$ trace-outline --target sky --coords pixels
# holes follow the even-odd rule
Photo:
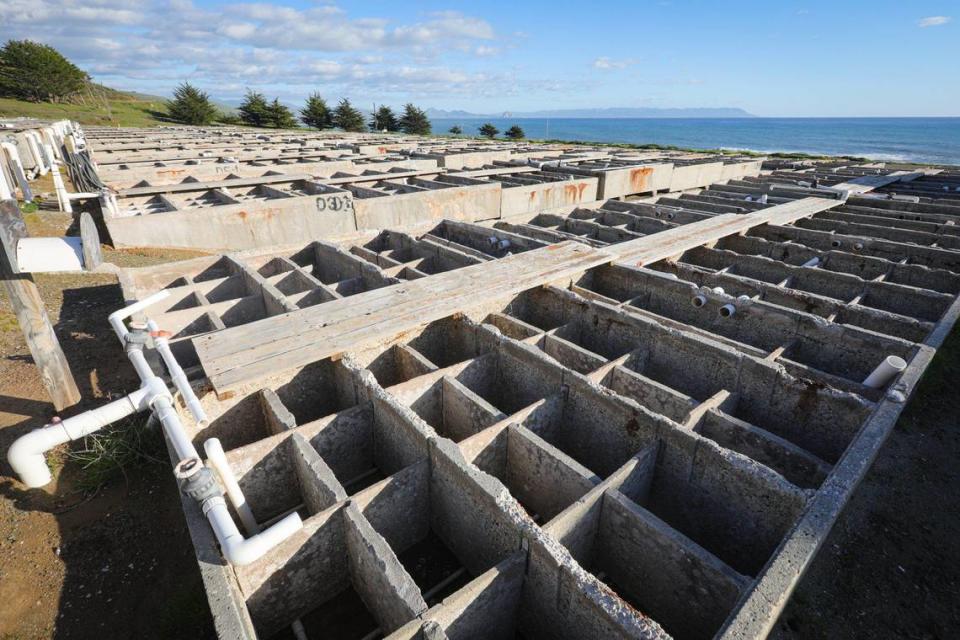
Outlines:
[[[489,113],[572,108],[629,107],[737,107],[759,116],[960,116],[960,2],[952,1],[769,1],[707,2],[615,0],[600,2],[531,1],[437,2],[276,0],[268,2],[222,2],[215,0],[0,0],[0,38],[34,39],[52,45],[106,86],[166,96],[181,82],[188,81],[222,102],[236,103],[249,87],[294,106],[315,90],[332,102],[344,96],[365,109],[374,103],[398,106],[411,101],[423,107]]]

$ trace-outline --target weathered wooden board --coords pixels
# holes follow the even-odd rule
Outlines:
[[[476,301],[512,295],[541,284],[572,276],[592,267],[616,261],[645,265],[764,223],[785,224],[840,204],[839,200],[808,198],[747,214],[726,214],[602,249],[594,249],[575,242],[565,242],[457,270],[370,291],[350,297],[195,338],[193,342],[205,372],[217,392],[224,393],[267,374],[302,366],[349,349],[392,338],[423,324],[437,320],[474,305]]]
[[[245,382],[272,373],[304,365],[349,349],[391,338],[413,328],[448,316],[481,300],[512,295],[538,285],[568,277],[612,260],[614,256],[575,242],[565,242],[533,251],[363,293],[292,313],[277,316],[197,338],[193,341],[205,372],[219,394]]]

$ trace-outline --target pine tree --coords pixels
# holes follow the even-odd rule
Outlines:
[[[409,103],[404,106],[404,112],[400,119],[400,128],[406,133],[412,135],[429,135],[431,132],[431,124],[425,112],[412,104]]]
[[[513,125],[504,133],[505,137],[512,140],[517,140],[522,139],[526,137],[524,132],[522,128],[517,125]]]
[[[284,105],[280,103],[278,98],[275,98],[273,102],[268,105],[267,120],[268,125],[275,128],[294,128],[297,126],[296,121],[291,111]]]
[[[174,90],[173,99],[166,103],[169,118],[176,122],[191,125],[207,125],[214,121],[219,115],[218,109],[211,103],[208,94],[185,82]]]
[[[493,139],[500,131],[491,123],[485,123],[478,129],[480,134],[488,138]]]
[[[449,133],[455,135],[461,135],[463,132],[462,128],[458,125],[454,125],[449,129]]]
[[[369,126],[372,131],[381,131],[385,130],[389,132],[395,132],[400,129],[400,125],[394,113],[390,107],[386,106],[381,106],[372,116]]]
[[[300,119],[306,126],[321,130],[328,128],[332,126],[332,117],[329,109],[326,103],[319,93],[313,93],[308,98],[304,108],[300,110]]]
[[[366,130],[363,114],[358,110],[352,106],[348,99],[344,98],[339,103],[333,114],[333,123],[338,127],[349,132],[361,132]]]
[[[0,50],[0,97],[8,97],[35,102],[45,101],[58,102],[73,96],[85,88],[90,80],[89,76],[73,64],[52,47],[28,40],[9,40]]]
[[[244,99],[238,109],[241,120],[246,124],[251,126],[262,127],[267,125],[270,111],[270,106],[262,93],[253,91],[248,89]]]

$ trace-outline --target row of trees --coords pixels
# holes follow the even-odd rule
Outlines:
[[[175,89],[173,99],[167,103],[167,110],[171,119],[184,124],[206,125],[216,121],[233,124],[245,124],[258,127],[293,128],[297,126],[297,119],[291,110],[275,98],[270,102],[262,92],[248,90],[235,115],[222,114],[206,93],[188,83],[183,83]],[[306,126],[321,130],[335,127],[352,132],[373,131],[402,132],[417,135],[427,135],[431,133],[431,124],[425,112],[411,103],[405,104],[403,112],[398,117],[389,106],[382,106],[374,111],[368,124],[363,113],[352,105],[348,99],[342,99],[332,110],[318,93],[313,93],[307,100],[303,108],[299,112],[299,118]]]
[[[500,132],[492,123],[486,123],[478,127],[478,132],[483,136],[493,140]],[[508,130],[504,132],[504,136],[509,139],[516,140],[526,138],[525,133],[522,128],[517,125],[513,125]],[[464,132],[459,125],[455,125],[449,129],[449,133],[456,135],[460,135]]]
[[[300,119],[308,126],[318,129],[337,127],[346,131],[359,132],[369,130],[373,131],[402,132],[415,135],[427,135],[431,133],[431,123],[423,110],[409,103],[404,106],[403,113],[398,116],[389,106],[382,106],[374,110],[369,121],[365,121],[362,112],[354,107],[348,99],[341,99],[336,108],[331,110],[323,98],[315,92],[308,99],[303,109],[300,110]]]

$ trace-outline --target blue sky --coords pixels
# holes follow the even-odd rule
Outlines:
[[[960,116],[960,4],[953,2],[759,2],[607,1],[602,3],[542,2],[319,2],[304,0],[229,3],[209,0],[1,0],[0,35],[36,39],[55,46],[107,86],[165,95],[186,79],[221,100],[236,101],[249,86],[294,105],[314,90],[333,100],[346,96],[358,104],[415,102],[425,107],[486,112],[598,107],[739,107],[761,116]]]

